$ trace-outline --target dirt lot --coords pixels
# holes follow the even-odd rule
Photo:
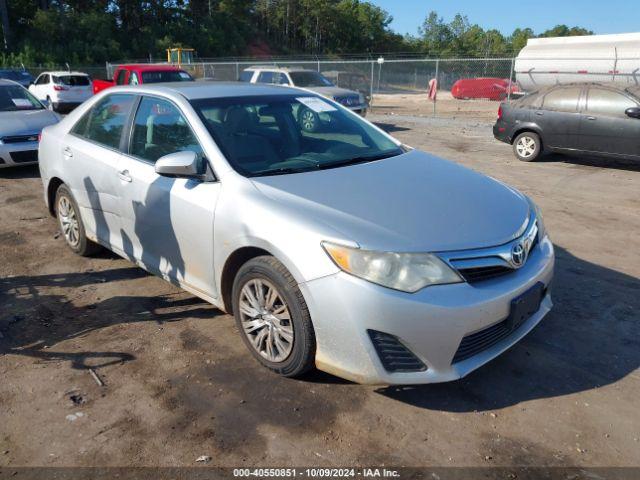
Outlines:
[[[557,247],[558,264],[554,289],[555,309],[525,340],[496,360],[459,382],[399,389],[364,387],[318,373],[300,381],[283,379],[259,367],[247,353],[231,318],[109,253],[90,259],[79,258],[66,249],[43,205],[37,168],[0,172],[0,466],[157,466],[193,466],[200,455],[212,456],[211,465],[229,466],[338,465],[472,466],[523,465],[640,466],[640,255],[640,166],[629,163],[556,157],[534,164],[516,162],[509,146],[493,141],[487,121],[431,119],[425,109],[415,110],[414,99],[395,98],[380,104],[372,118],[407,143],[492,175],[530,194],[543,208],[547,226]],[[99,387],[87,368],[92,367],[105,384]]]

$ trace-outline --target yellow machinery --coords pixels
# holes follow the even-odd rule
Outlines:
[[[179,66],[192,64],[194,62],[194,58],[195,50],[191,48],[176,47],[167,49],[167,62],[172,64],[176,64]]]

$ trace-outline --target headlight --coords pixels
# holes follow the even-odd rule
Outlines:
[[[530,199],[529,200],[530,205],[533,210],[536,217],[538,230],[538,237],[540,241],[545,238],[547,234],[543,219],[542,213],[538,205]]]
[[[431,285],[459,283],[463,282],[459,275],[443,261],[435,255],[423,253],[400,253],[371,251],[348,247],[327,242],[322,243],[325,250],[339,268],[352,275],[386,287],[412,293]]]

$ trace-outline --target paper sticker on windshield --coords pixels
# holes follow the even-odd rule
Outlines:
[[[295,99],[317,113],[336,111],[338,110],[327,102],[320,98],[316,97],[300,97]]]
[[[12,100],[15,106],[22,108],[27,108],[32,107],[32,103],[27,99],[19,98],[12,99]]]

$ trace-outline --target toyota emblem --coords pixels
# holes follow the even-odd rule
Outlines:
[[[525,263],[527,253],[523,242],[518,242],[512,247],[511,256],[511,262],[514,267],[519,268]]]

